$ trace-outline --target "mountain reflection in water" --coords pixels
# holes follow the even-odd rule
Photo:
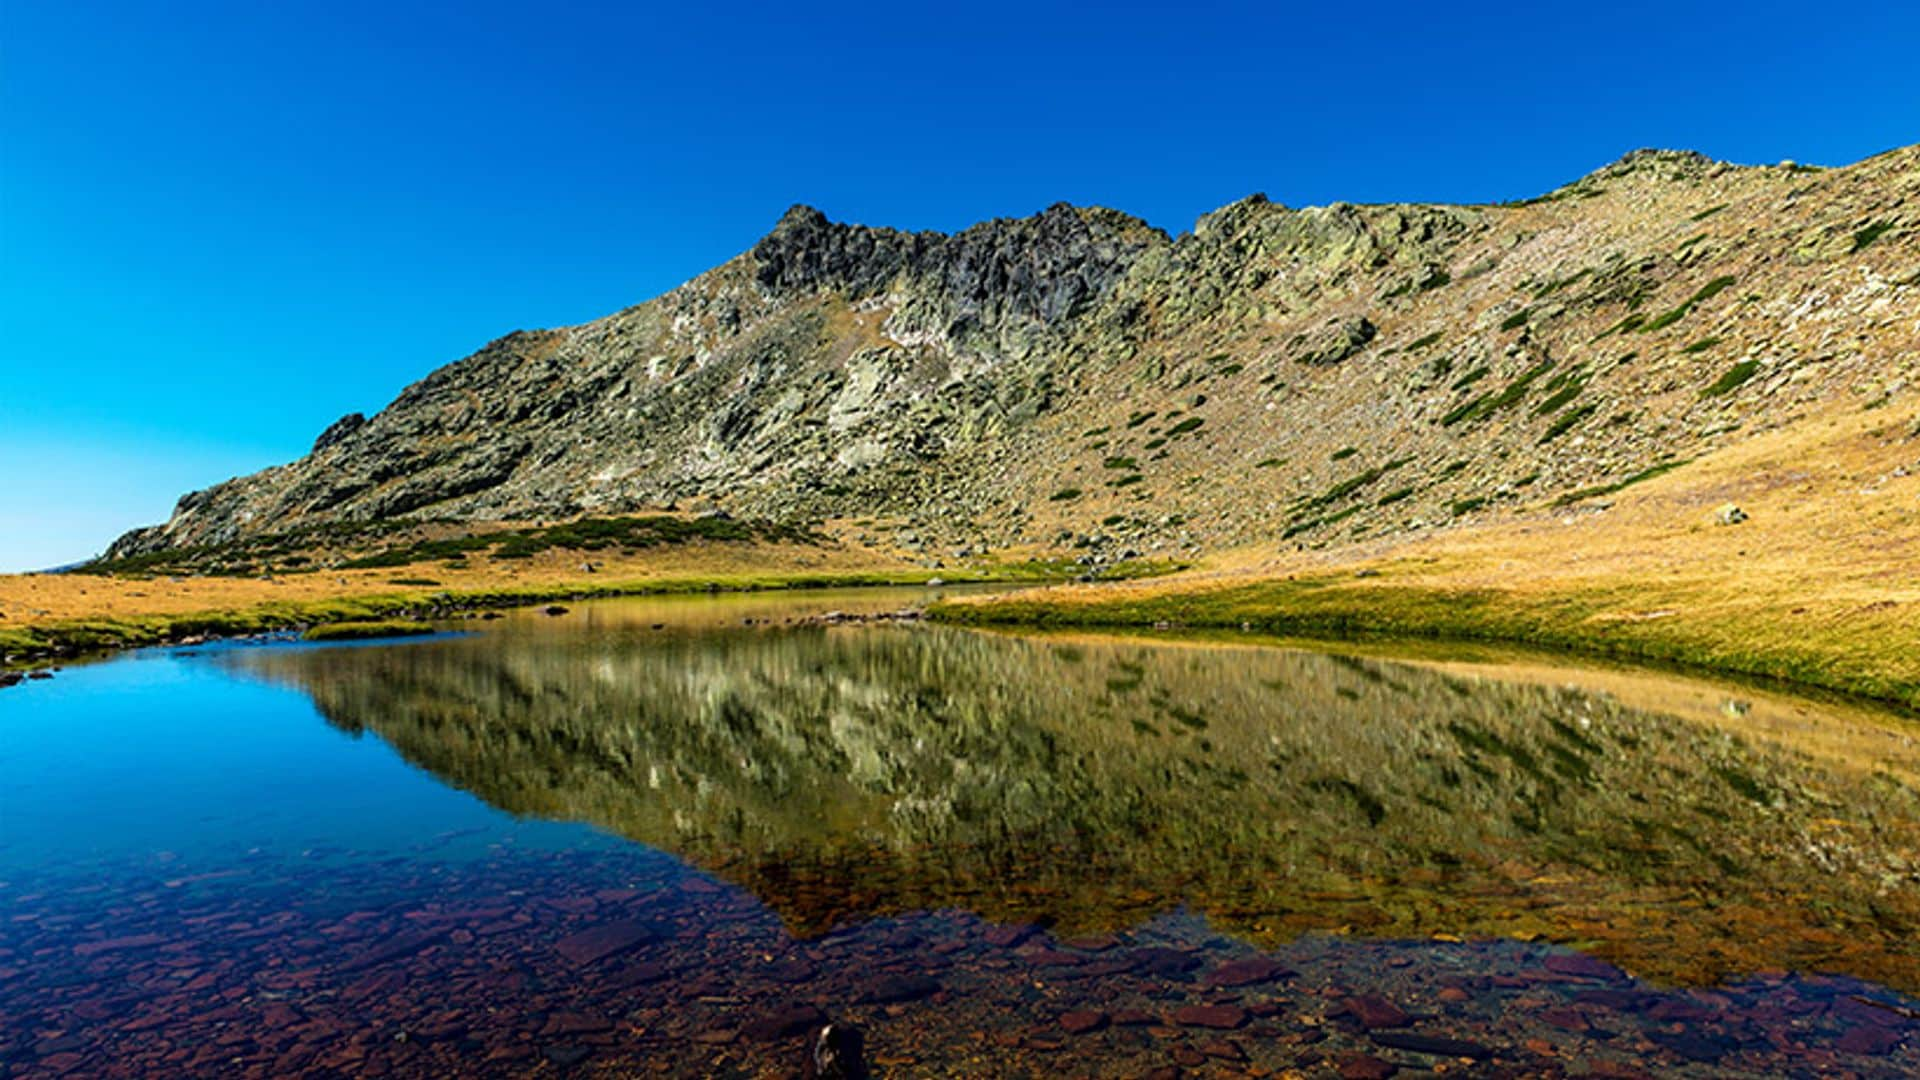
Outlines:
[[[1577,689],[1471,678],[1415,664],[1261,647],[1006,636],[932,626],[660,628],[607,615],[585,634],[574,621],[516,620],[492,632],[405,645],[232,651],[225,663],[307,693],[334,726],[374,733],[438,778],[513,814],[584,821],[678,855],[749,889],[803,936],[876,915],[960,907],[999,923],[1047,922],[1075,934],[1122,929],[1184,905],[1218,929],[1268,948],[1315,928],[1375,937],[1511,937],[1569,942],[1653,980],[1704,984],[1767,968],[1840,971],[1910,990],[1920,986],[1920,798],[1907,775],[1865,767]]]

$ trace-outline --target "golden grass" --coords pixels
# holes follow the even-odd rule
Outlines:
[[[1684,663],[1847,691],[1920,708],[1920,410],[1908,407],[1836,410],[1741,443],[1622,492],[1565,508],[1538,507],[1509,519],[1319,553],[1254,547],[1220,554],[1203,569],[1148,582],[1048,589],[1011,598],[964,598],[936,607],[936,617],[983,623],[1248,625],[1275,630],[1398,634],[1501,640]],[[1716,523],[1715,509],[1732,501],[1751,519],[1731,526]]]
[[[978,567],[933,572],[882,552],[848,547],[699,542],[627,556],[552,550],[524,560],[472,559],[463,568],[435,562],[369,570],[324,571],[259,578],[61,575],[0,575],[0,651],[12,665],[100,649],[144,645],[204,635],[215,636],[419,616],[456,609],[509,606],[566,597],[918,582],[940,575],[949,580],[1028,577],[1037,572],[1030,566]],[[589,557],[596,570],[581,569]]]
[[[180,616],[198,612],[241,610],[263,604],[313,602],[372,595],[428,597],[438,593],[510,590],[538,591],[690,577],[905,571],[918,567],[884,553],[843,547],[696,542],[623,556],[614,551],[585,553],[553,549],[523,560],[470,559],[467,567],[455,568],[436,562],[372,569],[319,571],[262,578],[208,577],[105,577],[76,574],[0,575],[0,631],[76,619],[112,619]],[[408,579],[433,581],[433,585],[395,585]],[[591,575],[580,570],[588,559],[598,568]]]

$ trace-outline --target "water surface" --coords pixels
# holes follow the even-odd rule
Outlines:
[[[143,652],[0,693],[8,781],[0,799],[0,1055],[18,1075],[464,1075],[793,1074],[826,1020],[856,1025],[880,1074],[1382,1073],[1393,1068],[1503,1074],[1910,1075],[1920,1062],[1920,746],[1901,718],[1668,675],[1571,669],[1510,655],[1361,655],[1238,639],[1021,636],[912,624],[816,624],[810,613],[893,610],[925,593],[880,592],[612,601],[459,625],[436,639],[334,646],[286,644]]]

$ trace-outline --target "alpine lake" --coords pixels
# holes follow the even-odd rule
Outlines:
[[[1491,648],[1280,641],[1251,635],[999,633],[870,616],[925,603],[936,591],[901,589],[614,600],[451,622],[431,637],[343,644],[235,643],[131,652],[0,692],[0,1077],[907,1076],[1920,1076],[1920,723],[1853,702],[1796,697],[1770,688]]]

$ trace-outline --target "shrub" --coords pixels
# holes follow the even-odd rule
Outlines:
[[[1491,373],[1491,368],[1483,366],[1469,372],[1453,383],[1450,389],[1454,391],[1463,390]]]
[[[1893,227],[1891,222],[1875,222],[1855,232],[1850,253],[1857,253],[1870,245]]]
[[[1723,275],[1713,279],[1680,305],[1664,314],[1639,327],[1640,332],[1653,332],[1671,325],[1687,315],[1695,306],[1710,299],[1721,291],[1735,283],[1735,277]]]
[[[1548,428],[1539,440],[1539,444],[1543,445],[1559,437],[1596,411],[1597,405],[1589,403],[1563,413]]]
[[[1676,459],[1651,466],[1620,481],[1581,489],[1564,494],[1555,500],[1554,506],[1563,506],[1589,498],[1614,493],[1625,488],[1665,474],[1686,464],[1689,459]]]
[[[1713,384],[1701,391],[1701,398],[1710,398],[1724,395],[1739,387],[1754,376],[1758,372],[1760,365],[1758,361],[1746,360],[1736,364],[1724,374]]]

